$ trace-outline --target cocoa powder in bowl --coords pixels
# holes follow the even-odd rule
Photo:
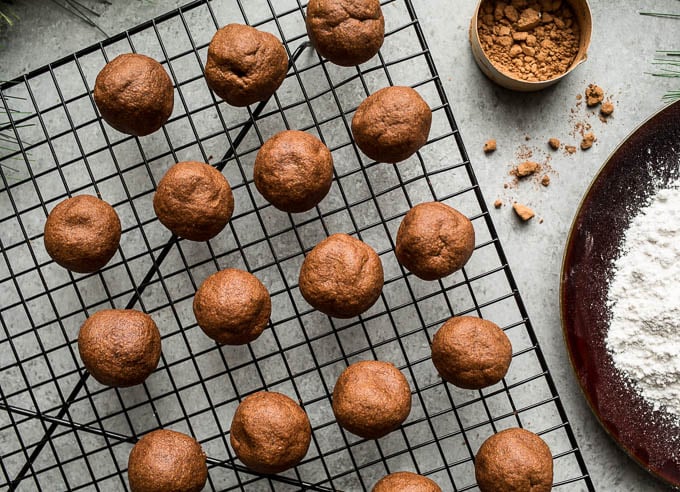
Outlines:
[[[566,73],[572,65],[579,51],[581,31],[577,17],[571,6],[564,0],[513,0],[508,2],[496,0],[483,0],[478,10],[477,28],[480,42],[485,55],[498,70],[511,77],[530,82],[539,82],[553,79]]]

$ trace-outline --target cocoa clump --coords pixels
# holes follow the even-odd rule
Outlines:
[[[483,50],[495,67],[509,76],[531,82],[546,81],[564,74],[572,64],[579,50],[580,27],[572,9],[566,2],[512,2],[509,6],[507,2],[496,0],[485,0],[480,7],[478,18],[478,34]]]
[[[530,208],[526,206],[519,203],[513,203],[513,209],[519,218],[524,221],[527,221],[531,219],[535,216],[535,212]]]
[[[604,98],[604,92],[602,88],[594,84],[589,84],[585,91],[586,101],[587,106],[590,107],[596,106],[602,102]]]
[[[536,162],[532,161],[526,161],[519,164],[514,171],[515,175],[520,178],[527,177],[535,173],[540,169],[540,165]]]
[[[607,117],[611,115],[612,114],[614,110],[614,105],[609,101],[607,101],[601,104],[600,112],[603,116]]]
[[[560,146],[561,143],[559,139],[557,138],[550,138],[548,141],[548,145],[554,150],[558,150]]]
[[[591,132],[584,135],[580,145],[582,150],[586,150],[591,148],[593,144],[596,140],[595,134]]]

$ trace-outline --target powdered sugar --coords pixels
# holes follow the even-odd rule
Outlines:
[[[680,422],[680,179],[667,187],[658,191],[632,220],[621,245],[621,253],[614,263],[614,274],[608,292],[608,303],[611,313],[610,326],[606,343],[615,365],[627,378],[638,392],[657,410],[662,410]]]

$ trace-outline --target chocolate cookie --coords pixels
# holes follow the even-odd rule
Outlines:
[[[294,400],[280,393],[263,391],[250,395],[241,402],[236,411],[230,428],[230,441],[236,455],[245,465],[256,472],[270,474],[279,473],[294,466],[302,460],[307,453],[311,439],[311,426],[306,413]]]
[[[424,476],[411,472],[404,471],[392,473],[379,480],[373,487],[372,492],[442,492],[440,487],[432,480]]]
[[[335,64],[343,66],[354,66],[365,62],[377,54],[384,40],[385,23],[379,0],[310,0],[307,7],[306,24],[309,37],[312,43],[319,54]]]
[[[135,310],[110,309],[100,311],[89,317],[82,325],[78,337],[78,349],[84,365],[94,378],[103,385],[114,387],[127,387],[140,384],[156,369],[161,353],[161,339],[159,331],[153,319],[149,315]]]
[[[399,262],[416,276],[424,280],[435,280],[445,277],[462,268],[472,255],[475,244],[475,233],[473,225],[467,217],[448,205],[437,202],[429,202],[416,205],[404,217],[398,230],[395,249],[395,254]]]
[[[501,490],[505,492],[547,492],[551,490],[553,478],[553,461],[550,449],[540,437],[529,431],[518,428],[511,428],[502,431],[490,437],[482,444],[475,458],[475,473],[477,482],[481,492],[495,492]]]
[[[130,53],[120,55],[108,63],[100,72],[95,80],[94,100],[103,118],[107,123],[120,132],[137,136],[145,136],[158,130],[168,119],[172,113],[174,102],[173,86],[170,78],[159,62],[144,55]]]
[[[416,91],[409,87],[394,86],[381,89],[364,100],[357,109],[352,121],[352,133],[357,146],[370,158],[379,162],[396,163],[405,160],[421,148],[427,141],[431,126],[432,114],[428,105]]]
[[[190,161],[177,163],[169,169],[159,183],[153,201],[154,209],[161,223],[177,236],[194,241],[207,241],[223,230],[231,217],[234,209],[234,199],[229,183],[219,171],[208,164]]]
[[[330,151],[317,137],[301,131],[289,130],[278,133],[266,141],[257,154],[254,166],[254,182],[258,190],[268,202],[280,210],[293,213],[310,210],[324,198],[330,189],[333,176],[333,159]]]
[[[299,279],[299,288],[306,301],[316,309],[330,316],[341,318],[349,318],[359,315],[371,307],[379,298],[384,282],[383,269],[379,256],[371,247],[361,241],[346,234],[333,234],[315,246],[305,259],[301,268]]]
[[[258,338],[267,325],[271,312],[271,298],[266,288],[253,274],[237,269],[225,269],[208,277],[199,288],[195,295],[193,303],[194,314],[201,329],[211,338],[220,344],[237,345],[246,344]]]
[[[170,430],[156,430],[145,435],[135,444],[130,453],[128,463],[128,478],[130,486],[132,492],[200,492],[206,484],[208,473],[205,454],[200,445],[196,440],[185,434]]]
[[[487,320],[469,316],[451,317],[443,325],[434,336],[432,344],[432,360],[441,377],[456,386],[467,389],[480,389],[494,384],[501,380],[507,372],[512,358],[512,346],[506,334],[494,323]]]
[[[208,86],[221,98],[231,105],[241,107],[265,100],[272,96],[282,83],[288,70],[288,60],[286,50],[278,39],[273,35],[245,25],[230,24],[217,31],[209,46],[205,74]]]
[[[114,209],[106,202],[90,195],[80,195],[65,200],[56,205],[50,213],[44,226],[44,244],[48,253],[56,263],[69,270],[80,273],[86,273],[95,272],[109,262],[118,248],[121,236],[121,224],[118,216]]]
[[[363,438],[377,439],[386,435],[399,427],[408,416],[411,409],[411,392],[408,382],[401,372],[392,364],[379,361],[361,361],[348,366],[339,377],[333,391],[332,408],[338,423],[347,430]]]

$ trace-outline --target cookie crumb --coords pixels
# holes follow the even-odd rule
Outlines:
[[[606,117],[610,116],[613,112],[614,111],[614,107],[613,103],[610,102],[612,101],[607,101],[603,103],[600,109],[600,113],[604,116]]]
[[[493,204],[496,209],[498,209],[502,207],[502,200],[498,199],[496,200],[495,200],[494,204]]]
[[[514,173],[517,177],[521,178],[529,176],[535,173],[540,169],[540,165],[536,162],[532,161],[524,161],[518,165],[514,171]]]
[[[582,140],[580,146],[582,150],[586,150],[591,148],[593,144],[596,140],[594,133],[590,132],[584,135]]]
[[[585,91],[586,101],[587,106],[590,107],[596,106],[602,102],[604,98],[604,92],[602,88],[594,84],[589,84]]]
[[[497,147],[496,140],[494,139],[490,139],[484,144],[483,151],[487,154],[496,151]]]
[[[550,182],[550,178],[546,173],[541,179],[541,184],[546,187],[549,186]]]
[[[560,146],[560,140],[557,138],[553,138],[555,137],[548,139],[548,145],[554,150],[558,150]]]
[[[575,153],[577,149],[576,146],[568,145],[566,146],[565,147],[565,151],[569,154],[573,154]]]
[[[582,97],[582,96],[580,93],[576,95],[576,97],[577,101],[581,101]]]
[[[513,209],[519,218],[524,221],[527,221],[533,218],[535,215],[534,211],[530,208],[526,206],[519,203],[513,203]]]

